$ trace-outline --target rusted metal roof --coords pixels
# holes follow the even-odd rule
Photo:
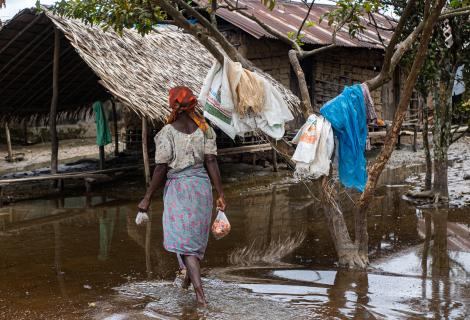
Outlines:
[[[264,6],[260,0],[238,0],[239,7],[246,7],[248,12],[256,16],[260,21],[269,26],[284,34],[297,31],[308,11],[308,7],[303,2],[294,2],[278,1],[274,9],[271,11]],[[319,22],[321,16],[335,8],[333,5],[314,4],[309,16],[309,20],[314,21],[316,25],[310,28],[304,28],[303,33],[306,36],[301,40],[307,44],[322,45],[326,45],[331,44],[333,28],[329,26],[326,20]],[[337,34],[336,42],[338,46],[355,47],[384,48],[378,36],[376,28],[370,23],[368,19],[362,18],[363,25],[366,29],[354,38],[350,37],[347,27],[343,27]],[[264,37],[275,38],[255,22],[235,11],[231,11],[222,8],[217,10],[217,15],[223,19],[258,39]],[[379,14],[374,14],[375,20],[378,26],[385,29],[393,27],[391,20],[384,16]],[[380,30],[380,36],[386,45],[390,39],[393,32],[384,30]]]

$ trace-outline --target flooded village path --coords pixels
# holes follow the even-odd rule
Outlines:
[[[143,191],[140,181],[127,181],[121,186],[107,186],[90,196],[80,195],[57,199],[24,201],[0,209],[0,319],[322,319],[468,319],[470,315],[470,209],[419,209],[402,199],[407,187],[403,186],[405,179],[419,173],[420,167],[389,170],[383,173],[382,182],[370,210],[369,224],[371,267],[367,272],[343,270],[335,268],[335,255],[323,215],[316,202],[308,196],[303,185],[294,183],[286,173],[273,179],[271,173],[261,171],[255,174],[251,166],[242,170],[224,167],[227,189],[228,215],[232,225],[232,233],[221,241],[210,238],[206,257],[202,265],[209,306],[206,310],[195,308],[192,291],[187,292],[173,285],[177,262],[174,255],[165,252],[162,246],[162,195],[155,196],[151,209],[153,221],[145,227],[137,227],[134,222],[136,204]],[[348,211],[352,201],[345,195],[342,203],[349,225],[353,221]]]

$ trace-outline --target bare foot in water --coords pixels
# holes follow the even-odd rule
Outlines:
[[[207,307],[207,301],[206,301],[204,293],[202,287],[197,287],[199,288],[195,288],[196,297],[197,303],[199,307]]]

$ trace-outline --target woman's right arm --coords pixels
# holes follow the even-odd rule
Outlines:
[[[138,207],[139,211],[147,212],[150,205],[151,199],[155,191],[161,187],[165,182],[168,169],[168,164],[157,164],[154,171],[149,187],[148,187],[144,197],[139,204]]]

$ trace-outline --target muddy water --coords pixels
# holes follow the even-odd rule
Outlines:
[[[136,202],[142,191],[139,181],[127,181],[124,187],[114,185],[89,196],[80,195],[63,199],[39,200],[20,203],[0,209],[0,319],[305,319],[346,318],[367,319],[396,318],[464,319],[470,317],[470,209],[417,209],[403,200],[401,196],[406,189],[401,184],[411,174],[419,173],[419,168],[384,172],[382,186],[372,204],[369,219],[370,249],[373,267],[367,272],[340,270],[335,267],[335,256],[322,213],[315,200],[308,196],[303,185],[295,184],[285,175],[273,179],[267,172],[253,173],[227,168],[226,180],[232,233],[224,239],[217,241],[211,238],[204,263],[204,282],[210,303],[208,309],[197,309],[193,303],[194,295],[173,285],[177,262],[174,256],[162,250],[161,195],[156,196],[152,206],[152,223],[143,228],[134,224]],[[343,192],[341,205],[345,209],[348,224],[353,224],[348,210],[355,195]]]

